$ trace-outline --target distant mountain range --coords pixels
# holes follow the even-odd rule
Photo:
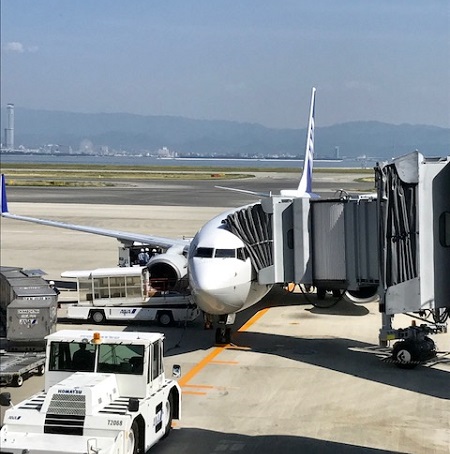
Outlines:
[[[60,144],[62,149],[70,147],[77,151],[83,141],[90,141],[96,149],[104,146],[117,150],[153,152],[164,147],[179,153],[254,156],[278,155],[289,156],[303,156],[306,129],[274,129],[257,124],[215,120],[198,120],[172,116],[146,116],[122,113],[112,114],[90,114],[27,109],[15,107],[15,146],[23,145],[28,148],[37,148],[46,144]],[[338,146],[339,157],[356,157],[364,155],[368,157],[389,158],[417,150],[428,156],[445,156],[450,154],[450,129],[432,126],[403,124],[395,125],[370,121],[366,122],[351,122],[316,128],[315,145],[317,158],[335,157]],[[6,109],[1,110],[2,142],[6,125]]]

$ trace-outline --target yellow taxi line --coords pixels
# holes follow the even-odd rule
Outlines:
[[[226,346],[217,347],[202,360],[197,364],[178,381],[178,384],[182,387],[187,386],[190,380],[200,372],[205,366],[209,364],[221,353],[229,346],[225,345]],[[270,309],[266,308],[258,312],[245,323],[237,332],[242,332],[247,330],[266,313]]]

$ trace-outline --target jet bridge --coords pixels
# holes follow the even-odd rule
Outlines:
[[[294,282],[330,290],[350,291],[354,295],[363,295],[373,297],[378,287],[378,255],[377,242],[376,203],[374,197],[343,197],[338,199],[312,200],[305,198],[293,198],[282,196],[273,196],[232,214],[226,220],[227,228],[243,240],[260,284],[270,284]]]
[[[450,311],[450,281],[448,271],[450,267],[450,158],[426,158],[417,151],[376,167],[375,171],[377,194],[349,197],[345,195],[335,199],[316,199],[273,196],[230,215],[225,221],[226,227],[243,240],[260,284],[269,284],[295,282],[323,289],[345,291],[353,300],[379,297],[382,316],[382,327],[380,331],[380,344],[386,346],[389,340],[402,339],[394,345],[394,359],[407,367],[434,354],[434,344],[426,334],[444,330]],[[401,313],[418,313],[421,321],[426,322],[425,315],[431,316],[435,324],[401,330],[392,329],[393,315]]]
[[[435,356],[435,345],[427,334],[445,331],[450,312],[450,281],[449,277],[450,261],[450,158],[426,158],[418,151],[396,159],[391,163],[377,166],[375,170],[378,193],[380,268],[380,311],[382,315],[382,326],[379,337],[381,345],[387,345],[388,341],[395,339],[402,339],[393,346],[393,357],[396,362],[405,367],[410,367],[419,362]],[[419,314],[421,321],[426,321],[425,317],[431,318],[434,323],[397,330],[392,328],[392,322],[395,314],[413,312]]]

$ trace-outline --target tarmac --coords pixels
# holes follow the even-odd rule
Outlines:
[[[343,300],[331,308],[314,307],[315,296],[289,293],[277,286],[262,302],[238,315],[231,346],[215,347],[213,331],[204,330],[200,319],[185,327],[163,328],[166,338],[166,372],[170,374],[173,364],[181,365],[182,375],[179,381],[183,391],[182,417],[168,438],[152,448],[151,452],[172,454],[251,453],[265,454],[282,452],[291,453],[450,453],[450,357],[443,354],[450,351],[450,333],[433,336],[440,352],[438,360],[411,370],[400,369],[388,361],[389,352],[378,347],[378,331],[382,323],[377,304],[355,305]],[[128,202],[140,189],[124,188],[104,205],[97,190],[87,191],[98,195],[67,202],[67,193],[35,188],[8,188],[11,212],[87,225],[173,237],[191,237],[208,219],[226,209],[234,195],[210,196],[210,189],[201,183],[202,191],[198,190],[197,183],[183,183],[190,197],[190,204],[174,208],[170,201],[180,202],[174,189],[167,190],[165,203],[157,205],[153,197],[137,205]],[[59,280],[62,271],[117,266],[119,243],[110,238],[32,224],[1,218],[1,265],[45,270],[47,279]],[[32,376],[19,388],[1,388],[11,392],[14,404],[44,388],[44,377]],[[161,330],[158,326],[140,325],[120,326],[106,325],[105,329],[142,331]],[[396,327],[404,327],[411,323],[407,316],[395,316]],[[325,184],[317,192],[332,194],[333,188]],[[80,328],[76,325],[59,324],[65,328]],[[84,194],[74,189],[71,196]],[[99,326],[86,325],[93,330]],[[71,294],[62,297],[70,300]]]

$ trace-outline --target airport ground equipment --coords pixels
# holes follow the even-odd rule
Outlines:
[[[177,381],[165,377],[163,358],[163,347],[164,335],[159,333],[118,332],[113,331],[97,332],[82,330],[62,330],[47,336],[45,372],[45,390],[6,410],[4,418],[4,424],[0,432],[0,452],[5,453],[92,454],[108,453],[125,454],[143,453],[160,440],[169,434],[173,420],[181,417],[181,391]],[[2,405],[10,405],[10,393],[1,393]],[[181,372],[179,366],[174,366],[173,373],[178,376]],[[80,348],[84,350],[84,356],[81,360],[77,353]]]
[[[401,367],[411,367],[436,355],[435,343],[428,335],[445,331],[450,311],[450,158],[426,158],[417,151],[377,166],[375,173],[377,192],[369,195],[348,195],[342,192],[338,198],[323,199],[270,196],[257,203],[234,213],[226,219],[227,228],[243,240],[248,254],[257,273],[259,283],[268,285],[292,282],[317,287],[318,296],[324,296],[326,290],[340,292],[345,291],[348,298],[355,302],[367,302],[379,299],[382,322],[379,339],[381,345],[385,347],[390,340],[399,340],[393,347],[393,359]],[[412,314],[420,321],[407,328],[393,330],[392,323],[394,314]]]
[[[2,266],[0,270],[0,315],[2,330],[2,335],[0,339],[0,382],[5,385],[21,386],[25,379],[34,374],[42,375],[44,371],[45,353],[45,336],[55,331],[57,319],[57,296],[55,292],[42,277],[43,272],[39,270],[24,270],[18,267],[8,267]]]
[[[34,374],[43,375],[45,370],[45,352],[7,352],[3,350],[0,350],[0,384],[3,386],[11,386],[21,387],[25,379]]]
[[[18,267],[8,267],[2,266],[0,270],[0,315],[2,330],[2,337],[6,337],[8,344],[8,350],[44,350],[44,337],[54,331],[56,327],[57,295],[45,279]]]
[[[382,315],[382,326],[379,337],[381,345],[386,345],[389,341],[400,339],[393,345],[393,359],[400,367],[413,367],[417,364],[435,356],[436,350],[434,342],[428,335],[445,331],[450,311],[450,158],[426,158],[417,151],[377,166],[375,170],[378,194],[380,267],[380,311]],[[420,324],[415,320],[411,327],[403,329],[393,329],[392,324],[394,316],[403,313],[415,313]]]
[[[62,273],[60,277],[76,279],[77,295],[77,303],[61,304],[60,314],[61,318],[70,319],[85,320],[99,324],[109,320],[122,322],[137,321],[147,321],[156,322],[162,326],[193,321],[197,318],[200,312],[189,293],[185,294],[171,290],[164,290],[164,284],[159,285],[150,279],[147,267],[134,266],[130,267],[103,268],[92,270],[68,271]]]

